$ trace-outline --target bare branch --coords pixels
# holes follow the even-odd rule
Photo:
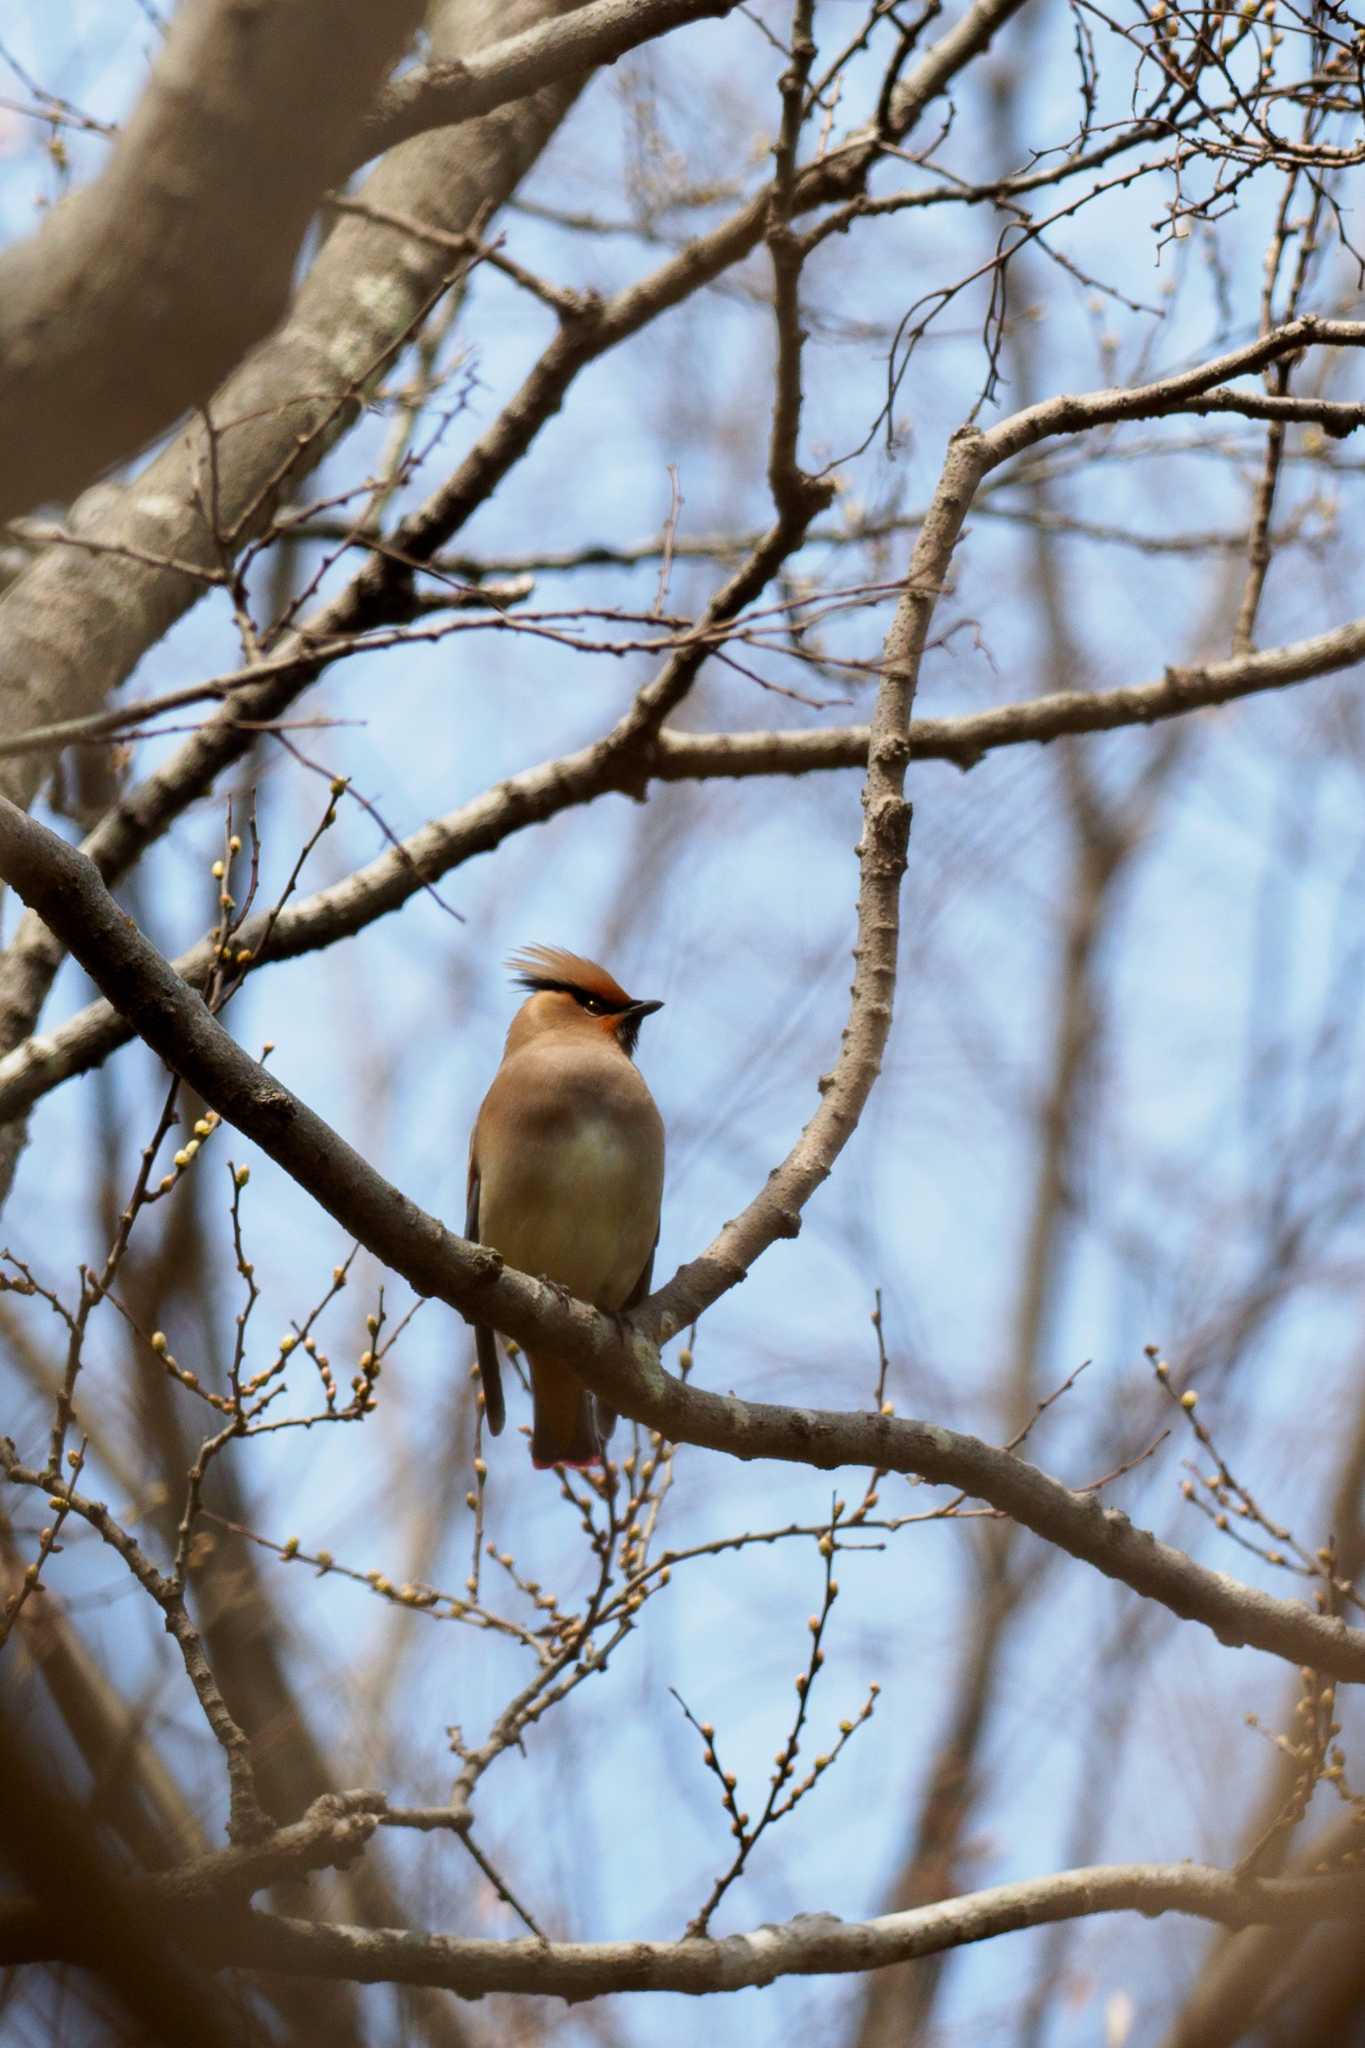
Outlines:
[[[0,483],[0,518],[72,494],[200,400],[279,316],[287,297],[300,242],[320,197],[350,161],[361,116],[422,17],[418,0],[377,8],[361,0],[319,10],[312,0],[193,0],[179,9],[144,96],[102,176],[59,206],[34,237],[0,257],[0,353],[8,366],[0,401],[0,436],[7,454]]]
[[[865,768],[870,728],[857,725],[813,730],[710,733],[663,729],[631,750],[618,743],[621,727],[590,748],[529,770],[420,831],[345,880],[300,901],[278,917],[267,948],[265,914],[247,920],[237,935],[250,971],[330,945],[393,912],[422,888],[531,823],[617,791],[637,792],[649,781],[728,779]],[[1162,680],[1104,692],[1064,692],[956,717],[912,720],[907,732],[912,760],[942,760],[967,770],[993,749],[1152,723],[1330,674],[1365,658],[1365,618],[1284,646],[1204,665],[1170,668]],[[0,1062],[0,1123],[20,1115],[52,1088],[100,1063],[133,1035],[127,1022],[110,1004],[96,1001],[55,1030],[18,1047]],[[212,943],[205,940],[175,961],[176,972],[194,987],[204,987],[214,962]]]
[[[155,1567],[133,1537],[112,1517],[104,1503],[82,1496],[60,1472],[35,1470],[22,1465],[9,1438],[0,1437],[0,1473],[12,1484],[41,1490],[89,1523],[126,1564],[133,1577],[162,1611],[166,1629],[176,1644],[204,1716],[225,1754],[231,1794],[230,1832],[235,1843],[248,1844],[260,1838],[269,1825],[259,1803],[249,1742],[228,1708],[208,1662],[200,1635],[190,1617],[180,1590]]]
[[[498,1254],[457,1237],[391,1185],[276,1078],[241,1050],[108,895],[90,861],[13,805],[0,804],[0,873],[41,913],[145,1040],[231,1123],[252,1138],[356,1238],[413,1286],[526,1344],[548,1339],[594,1391],[672,1441],[691,1442],[745,1459],[771,1458],[829,1469],[845,1464],[918,1474],[988,1501],[1066,1551],[1213,1631],[1222,1642],[1255,1646],[1342,1679],[1365,1680],[1365,1634],[1204,1569],[1088,1494],[1078,1494],[1010,1455],[945,1428],[887,1417],[791,1409],[718,1396],[671,1377],[660,1365],[657,1345],[697,1319],[685,1304],[718,1300],[745,1272],[726,1258],[730,1246],[774,1241],[802,1184],[824,1178],[816,1121],[768,1184],[772,1212],[753,1204],[703,1258],[684,1268],[624,1325],[504,1266]],[[879,859],[895,819],[883,809],[863,860],[873,901],[896,886],[895,844]],[[863,1075],[847,1074],[840,1088],[825,1091],[833,1116],[845,1127]],[[858,1058],[887,1020],[876,1014],[862,1025]]]
[[[456,125],[567,78],[576,78],[599,65],[612,63],[644,43],[696,21],[728,15],[738,0],[613,0],[591,0],[589,4],[556,19],[548,20],[463,59],[412,68],[384,89],[362,127],[357,162],[432,128]]]
[[[587,1943],[503,1942],[331,1924],[253,1913],[242,1918],[221,1910],[211,1925],[188,1923],[190,1950],[201,1946],[218,1966],[290,1971],[317,1977],[438,1986],[470,1998],[503,1991],[580,2000],[621,1992],[659,1991],[698,1995],[771,1984],[781,1978],[867,1971],[996,1937],[1003,1933],[1111,1912],[1181,1913],[1231,1927],[1262,1925],[1294,1927],[1355,1919],[1362,1908],[1360,1875],[1260,1879],[1190,1863],[1082,1869],[996,1887],[879,1920],[844,1923],[831,1913],[815,1913],[719,1939]],[[82,1923],[20,1903],[0,1903],[0,1962],[86,1959]],[[244,1860],[230,1868],[230,1884],[239,1884],[249,1868]]]

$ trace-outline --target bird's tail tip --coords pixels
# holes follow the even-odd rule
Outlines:
[[[541,1470],[562,1466],[582,1470],[598,1467],[602,1460],[602,1440],[591,1397],[571,1370],[556,1360],[529,1357],[533,1386],[533,1424],[530,1447],[534,1466]]]
[[[585,1398],[573,1419],[558,1418],[560,1426],[536,1412],[531,1439],[531,1454],[534,1467],[540,1471],[561,1467],[576,1470],[602,1469],[603,1465],[602,1444],[589,1403]]]

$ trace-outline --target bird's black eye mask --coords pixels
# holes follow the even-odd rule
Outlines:
[[[571,982],[529,975],[515,977],[521,986],[532,992],[558,992],[568,994],[583,1008],[592,1015],[619,1015],[632,1006],[627,1002],[615,1002]]]
[[[643,1016],[659,1006],[655,1004],[642,1006],[629,1000],[614,1000],[573,982],[528,974],[515,977],[521,986],[532,992],[555,992],[567,994],[588,1014],[601,1017],[615,1017],[621,1020],[616,1031],[617,1040],[628,1057],[634,1058]]]

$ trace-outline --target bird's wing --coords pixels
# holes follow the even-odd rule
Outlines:
[[[651,1288],[653,1265],[658,1242],[658,1231],[640,1276],[623,1306],[622,1312],[629,1311],[647,1297]]]
[[[484,1397],[486,1419],[490,1433],[495,1436],[501,1434],[505,1420],[505,1407],[495,1332],[485,1325],[474,1325],[477,1360]],[[465,1235],[471,1242],[481,1242],[479,1225],[480,1181],[476,1166],[471,1158],[469,1176]]]
[[[626,1312],[648,1296],[651,1287],[653,1264],[658,1241],[658,1232],[640,1276],[620,1312]],[[594,1397],[596,1418],[600,1435],[604,1443],[612,1436],[618,1418],[617,1411],[597,1397]]]

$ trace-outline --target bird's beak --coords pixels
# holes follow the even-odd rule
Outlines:
[[[622,1013],[624,1017],[638,1019],[642,1019],[657,1012],[665,1006],[661,1000],[646,1000],[632,1003],[626,1011]]]

